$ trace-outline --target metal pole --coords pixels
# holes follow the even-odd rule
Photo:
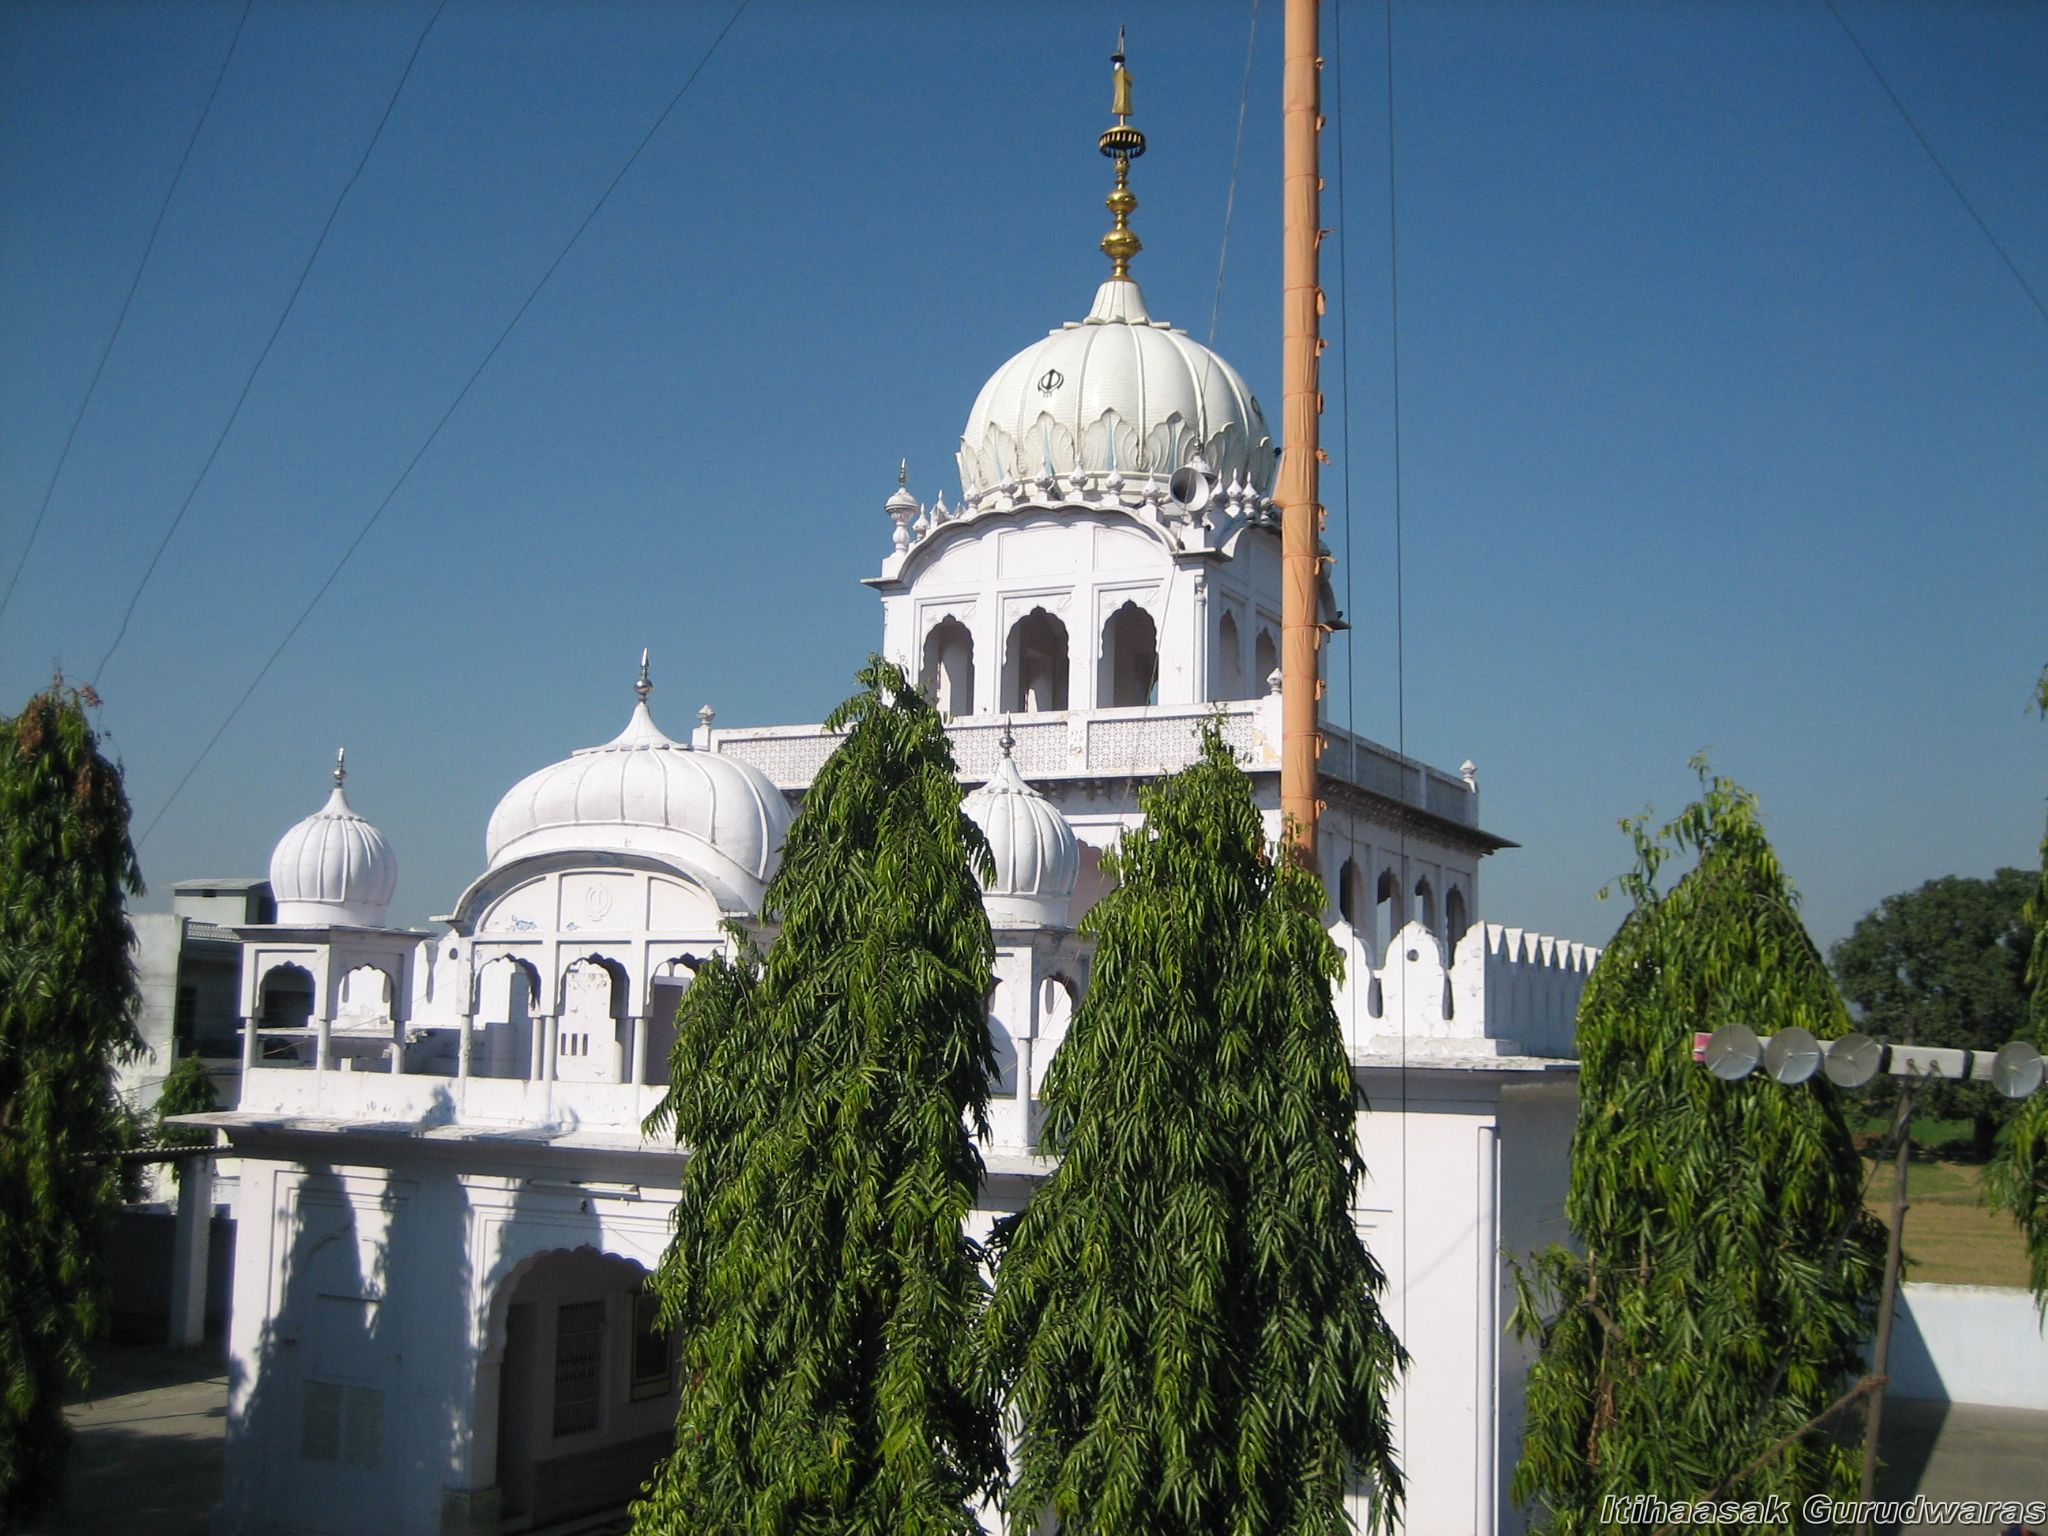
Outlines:
[[[1911,1117],[1914,1110],[1915,1084],[1904,1083],[1896,1122],[1895,1187],[1876,1338],[1871,1370],[1878,1383],[1868,1396],[1860,1496],[1863,1508],[1859,1518],[1858,1536],[1870,1536],[1873,1528],[1870,1514],[1879,1459],[1879,1447],[1890,1341],[1901,1266],[1903,1224],[1907,1207]]]
[[[1287,0],[1283,105],[1284,180],[1283,449],[1276,492],[1282,515],[1282,734],[1281,801],[1288,843],[1307,868],[1316,868],[1318,716],[1320,632],[1317,609],[1322,511],[1318,502],[1320,465],[1318,364],[1323,296],[1319,285],[1320,187],[1318,168],[1319,103],[1318,0]]]

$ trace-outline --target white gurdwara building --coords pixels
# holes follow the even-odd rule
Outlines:
[[[455,901],[439,937],[386,924],[397,868],[390,848],[341,793],[283,837],[271,867],[278,922],[241,928],[244,1067],[239,1107],[212,1117],[241,1161],[228,1439],[219,1533],[537,1532],[619,1510],[672,1442],[676,1365],[641,1287],[666,1244],[684,1156],[639,1128],[667,1085],[676,1006],[699,959],[726,944],[721,923],[757,914],[792,815],[835,740],[819,726],[716,729],[708,706],[685,741],[657,726],[645,659],[625,729],[514,784],[489,819],[483,870]],[[1089,972],[1078,921],[1105,888],[1098,859],[1138,817],[1139,786],[1192,760],[1200,723],[1219,714],[1278,835],[1280,560],[1273,433],[1238,370],[1151,312],[1135,281],[1103,282],[1087,311],[997,368],[967,414],[957,503],[891,495],[881,569],[882,649],[938,699],[997,870],[986,900],[999,951],[989,1024],[1002,1062],[977,1224],[1018,1208],[1048,1171],[1036,1148],[1037,1094]],[[1414,1360],[1395,1402],[1411,1533],[1523,1530],[1505,1488],[1519,1442],[1525,1359],[1504,1333],[1509,1291],[1502,1256],[1558,1237],[1576,1080],[1571,1019],[1593,952],[1481,921],[1479,860],[1506,843],[1481,829],[1473,771],[1448,774],[1326,725],[1319,843],[1347,973],[1337,1000],[1368,1111],[1357,1122],[1371,1178],[1358,1195],[1358,1225],[1390,1278],[1386,1309]]]

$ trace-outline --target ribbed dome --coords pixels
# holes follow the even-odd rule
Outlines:
[[[1136,282],[1113,279],[1102,285],[1086,320],[1069,323],[1010,359],[985,383],[968,417],[959,456],[964,495],[970,499],[1000,487],[1036,484],[1041,492],[1063,499],[1101,487],[1112,472],[1121,478],[1111,491],[1166,478],[1200,451],[1221,487],[1241,486],[1260,497],[1270,493],[1275,464],[1274,446],[1262,412],[1242,377],[1222,358],[1168,323],[1151,320]]]
[[[397,859],[382,833],[350,808],[341,785],[341,769],[337,766],[335,786],[322,810],[294,825],[277,844],[270,859],[269,877],[277,909],[277,922],[286,925],[321,925],[384,926],[397,878]]]
[[[1066,926],[1068,907],[1078,876],[1078,847],[1073,831],[1058,810],[1022,778],[1007,749],[988,783],[964,797],[963,810],[987,835],[994,861],[994,876],[985,889],[985,904],[993,927]]]
[[[486,836],[487,859],[492,869],[533,854],[557,851],[639,851],[705,864],[704,854],[713,856],[704,872],[714,889],[725,890],[734,871],[754,882],[765,882],[774,872],[792,815],[785,797],[764,773],[737,758],[695,749],[666,737],[654,723],[643,696],[622,735],[600,746],[586,748],[521,780],[503,798],[490,818]]]

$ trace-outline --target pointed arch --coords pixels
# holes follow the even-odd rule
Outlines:
[[[966,625],[956,617],[948,616],[932,626],[924,640],[919,685],[943,715],[958,718],[973,714],[974,707],[975,671],[973,638]]]
[[[1136,602],[1125,602],[1112,613],[1102,629],[1097,678],[1097,705],[1109,707],[1129,707],[1156,704],[1159,663],[1157,628],[1151,614]]]
[[[1003,667],[1002,708],[1015,713],[1064,712],[1068,707],[1070,659],[1066,626],[1046,609],[1036,606],[1013,625],[1007,638]]]

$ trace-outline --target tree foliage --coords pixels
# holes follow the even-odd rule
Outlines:
[[[764,957],[749,943],[702,967],[679,1012],[671,1092],[652,1121],[690,1146],[673,1240],[656,1277],[665,1323],[679,1339],[683,1379],[675,1448],[633,1508],[636,1532],[969,1536],[978,1530],[972,1504],[1000,1486],[1001,1454],[993,1392],[979,1366],[974,1331],[986,1300],[979,1248],[962,1234],[983,1170],[966,1125],[984,1127],[994,1058],[985,1018],[994,951],[975,870],[990,868],[986,840],[961,810],[961,791],[940,717],[893,665],[871,658],[855,694],[826,723],[846,736],[811,787],[765,899],[763,918],[780,928]]]
[[[1358,1099],[1330,996],[1342,960],[1321,927],[1322,891],[1312,875],[1272,858],[1248,781],[1212,724],[1195,765],[1140,792],[1145,819],[1103,863],[1117,883],[1083,922],[1098,943],[1091,982],[1045,1080],[1042,1148],[1060,1159],[1056,1172],[998,1238],[998,1274],[986,1330],[1020,1437],[1007,1515],[1017,1536],[1032,1532],[1048,1508],[1074,1536],[1345,1534],[1345,1490],[1371,1484],[1376,1524],[1391,1523],[1402,1486],[1391,1445],[1385,1398],[1404,1357],[1377,1305],[1384,1278],[1358,1238],[1348,1206],[1363,1171],[1354,1138]]]
[[[2031,1288],[2044,1319],[2048,1319],[2048,1087],[2022,1102],[2007,1124],[1994,1159],[1986,1171],[1986,1191],[1993,1203],[2012,1214],[2020,1228],[2029,1258]],[[2048,832],[2043,832],[2041,873],[2023,914],[2032,939],[2026,980],[2032,989],[2027,1039],[2048,1053]],[[2036,707],[2048,718],[2048,669],[2044,669],[2037,686]]]
[[[2026,1029],[2028,1008],[2026,976],[2031,939],[2023,910],[2036,878],[2020,870],[2002,869],[1989,879],[1948,876],[1884,899],[1831,952],[1831,965],[1844,997],[1859,1010],[1858,1027],[1880,1040],[1994,1050]],[[1997,1127],[2010,1117],[2014,1106],[1985,1081],[1935,1081],[1917,1089],[1916,1115],[1974,1120],[1978,1156],[1989,1156]],[[1888,1110],[1896,1099],[1897,1083],[1887,1075],[1859,1094],[1859,1106],[1876,1113]]]
[[[120,1195],[117,1167],[88,1157],[120,1142],[122,1119],[109,1067],[142,1049],[133,1021],[139,998],[123,896],[141,891],[120,770],[102,755],[85,711],[97,699],[59,683],[33,697],[18,716],[0,721],[0,1528],[16,1528],[61,1493],[67,1437],[60,1404],[65,1386],[87,1379],[86,1343],[102,1318],[102,1239]]]
[[[1765,1034],[1797,1024],[1826,1039],[1848,1031],[1849,1017],[1796,911],[1796,898],[1764,834],[1755,798],[1697,761],[1702,797],[1654,835],[1641,818],[1623,823],[1635,843],[1636,869],[1621,882],[1633,905],[1588,982],[1579,1011],[1580,1100],[1566,1213],[1580,1251],[1551,1248],[1522,1276],[1516,1330],[1541,1342],[1529,1379],[1527,1428],[1513,1493],[1547,1508],[1549,1530],[1562,1536],[1616,1528],[1598,1518],[1603,1495],[1746,1500],[1824,1492],[1853,1496],[1859,1454],[1814,1435],[1793,1438],[1743,1478],[1738,1472],[1825,1407],[1859,1364],[1881,1274],[1883,1231],[1861,1207],[1861,1169],[1834,1090],[1821,1077],[1787,1088],[1762,1076],[1723,1083],[1691,1061],[1692,1035],[1740,1021]],[[1698,862],[1666,893],[1655,882],[1665,861],[1692,854]],[[1726,1527],[1792,1532],[1794,1524]]]
[[[208,1113],[217,1108],[214,1086],[204,1060],[195,1053],[179,1058],[164,1077],[154,1112],[152,1139],[161,1146],[205,1146],[214,1143],[216,1133],[207,1129],[173,1123],[175,1116]],[[171,1164],[173,1181],[181,1182],[185,1166],[182,1162]]]

